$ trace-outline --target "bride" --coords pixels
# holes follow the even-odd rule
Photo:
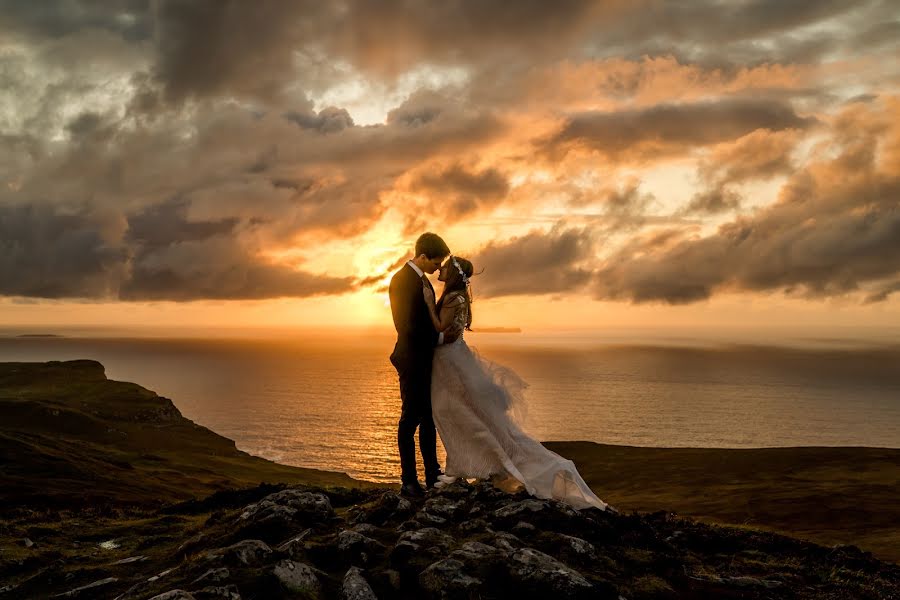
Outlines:
[[[435,327],[456,341],[437,347],[434,354],[431,390],[433,418],[447,453],[446,474],[439,479],[445,484],[459,477],[493,479],[498,486],[508,489],[522,486],[533,496],[564,501],[576,508],[609,508],[590,489],[576,470],[574,463],[547,449],[521,429],[522,398],[526,383],[510,369],[481,358],[463,340],[463,330],[470,330],[472,321],[471,298],[469,279],[473,273],[473,263],[463,258],[451,256],[440,269],[439,280],[445,283],[440,301],[435,302],[434,294],[426,285],[424,293]]]

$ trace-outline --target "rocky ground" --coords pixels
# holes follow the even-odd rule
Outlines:
[[[592,509],[578,512],[560,503],[501,492],[487,483],[460,482],[420,500],[409,501],[388,490],[266,486],[228,492],[165,507],[141,517],[117,515],[117,528],[102,528],[98,517],[79,531],[79,526],[42,528],[36,515],[23,514],[6,526],[6,536],[20,536],[18,559],[0,553],[0,598],[230,599],[335,598],[359,600],[378,598],[602,598],[635,600],[643,598],[900,599],[900,566],[878,560],[852,546],[824,547],[771,533],[703,524],[665,513],[621,515]],[[72,543],[82,551],[70,552]]]

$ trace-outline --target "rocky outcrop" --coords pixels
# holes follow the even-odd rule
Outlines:
[[[144,551],[141,560],[114,560],[102,568],[61,573],[62,562],[42,574],[0,589],[0,598],[50,597],[185,600],[260,598],[325,598],[342,600],[491,598],[544,599],[756,598],[835,599],[900,597],[900,567],[880,561],[852,546],[828,548],[770,533],[705,525],[666,513],[621,515],[592,509],[576,511],[558,502],[502,493],[483,482],[473,486],[463,481],[412,502],[390,491],[329,490],[261,488],[209,499],[202,504],[209,512],[201,531],[186,526],[203,519],[194,502],[168,508],[161,520],[186,523],[183,539],[171,539],[169,552]],[[245,498],[245,504],[234,505],[234,498]]]

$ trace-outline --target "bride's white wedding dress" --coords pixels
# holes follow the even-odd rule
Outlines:
[[[526,383],[510,369],[491,362],[477,355],[466,343],[462,335],[467,317],[468,306],[463,295],[453,298],[448,295],[444,306],[455,306],[454,328],[460,330],[460,337],[454,342],[436,347],[434,356],[431,393],[433,418],[447,453],[446,478],[493,478],[500,485],[518,482],[534,497],[564,501],[576,508],[595,507],[606,510],[608,505],[598,498],[579,475],[573,462],[549,450],[527,434],[520,427]]]

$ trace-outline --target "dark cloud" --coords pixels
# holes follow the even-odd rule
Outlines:
[[[115,215],[92,212],[88,210],[44,205],[12,205],[0,204],[0,295],[25,296],[44,298],[91,297],[110,297],[115,295],[118,283],[126,274],[130,253],[129,249],[118,241],[116,231],[119,227]]]
[[[341,109],[334,107],[327,107],[317,113],[311,111],[308,113],[303,113],[292,111],[285,114],[285,118],[303,128],[317,131],[321,133],[335,133],[354,125],[353,119],[346,109]]]
[[[39,2],[31,2],[18,0],[0,0],[0,28],[6,28],[29,31],[39,36],[58,38],[87,29],[104,30],[117,34],[132,42],[140,42],[148,39],[151,34],[150,0],[105,0],[101,2],[94,0],[43,0]]]
[[[316,37],[316,18],[323,18],[322,10],[329,4],[294,0],[267,0],[251,3],[234,0],[157,0],[155,14],[157,58],[155,76],[164,89],[167,100],[177,103],[189,97],[204,97],[218,94],[244,96],[273,101],[280,98],[287,82],[295,75],[294,52],[303,47],[303,40]]]
[[[220,235],[226,235],[233,232],[240,220],[233,217],[216,221],[194,222],[187,220],[187,211],[190,203],[184,199],[174,199],[147,208],[127,218],[128,223],[127,240],[147,250],[151,250],[172,245],[181,242],[190,242],[203,240]]]
[[[596,297],[637,302],[660,301],[675,304],[707,299],[719,290],[781,291],[813,298],[841,295],[875,287],[876,291],[868,296],[870,301],[886,298],[894,289],[880,284],[885,280],[895,280],[900,272],[900,172],[874,150],[879,147],[890,148],[896,135],[880,129],[883,118],[890,119],[890,110],[877,118],[851,110],[837,125],[841,154],[828,162],[815,163],[794,174],[782,190],[778,201],[750,216],[738,218],[720,227],[715,234],[695,238],[686,232],[673,231],[662,244],[637,237],[603,262],[594,277]]]
[[[581,149],[598,152],[613,160],[636,160],[683,153],[687,147],[707,145],[735,139],[758,129],[780,130],[807,128],[815,122],[813,118],[799,116],[788,103],[737,99],[728,99],[720,101],[656,106],[644,110],[611,112],[587,112],[570,117],[559,131],[548,139],[542,141],[539,146],[543,152],[556,156],[573,149]]]
[[[455,163],[448,166],[427,170],[417,175],[410,186],[413,192],[423,194],[427,197],[427,205],[431,210],[428,218],[433,218],[437,215],[443,216],[445,222],[452,223],[483,209],[495,206],[505,198],[510,189],[507,177],[499,170],[491,167],[480,170],[466,167],[459,163]]]
[[[473,280],[478,297],[496,297],[512,295],[541,295],[574,291],[587,284],[591,276],[589,260],[594,254],[594,242],[590,231],[583,229],[568,229],[557,227],[546,233],[537,231],[500,242],[493,242],[482,248],[473,256],[468,257],[474,264],[476,271],[484,270],[482,274]]]
[[[121,287],[120,300],[167,300],[182,301],[202,299],[262,299],[278,297],[304,297],[327,294],[338,294],[351,291],[354,283],[352,277],[338,278],[304,272],[282,265],[271,264],[246,254],[235,246],[230,238],[218,237],[199,243],[185,243],[167,253],[164,260],[152,260],[149,256],[143,261],[136,262],[130,277]]]
[[[498,208],[516,210],[516,218],[529,219],[527,208],[552,195],[593,223],[583,230],[568,226],[492,242],[472,259],[488,269],[478,283],[481,295],[562,293],[595,282],[597,297],[685,302],[708,297],[719,289],[788,290],[821,297],[862,288],[874,302],[896,292],[897,185],[891,171],[874,165],[896,145],[881,135],[891,124],[859,122],[854,111],[878,111],[888,97],[876,78],[897,83],[898,68],[870,60],[897,47],[898,8],[891,0],[806,2],[755,0],[667,3],[572,0],[507,3],[464,0],[440,4],[423,0],[320,2],[285,0],[139,0],[0,1],[0,86],[8,93],[0,99],[0,295],[144,299],[255,298],[340,293],[371,281],[322,276],[267,261],[264,251],[352,238],[371,229],[385,214],[428,215],[448,224]],[[621,172],[660,158],[697,161],[698,189],[687,208],[661,219],[647,214],[657,200]],[[741,206],[742,183],[789,176],[778,202],[701,237],[696,223],[678,222],[685,213],[729,215]],[[420,84],[376,126],[359,126],[347,109],[325,100],[357,85],[391,98],[413,81]],[[798,171],[792,154],[814,125],[842,150],[829,178],[813,167]],[[598,65],[597,85],[574,81],[561,91],[537,75]],[[567,181],[597,168],[612,182],[596,189]],[[851,89],[862,94],[846,108],[859,131],[831,118]],[[539,161],[544,183],[511,186],[511,177],[530,170]],[[605,255],[598,271],[594,251],[602,240]],[[545,135],[558,118],[565,120],[555,134]],[[861,71],[831,71],[849,63]]]

